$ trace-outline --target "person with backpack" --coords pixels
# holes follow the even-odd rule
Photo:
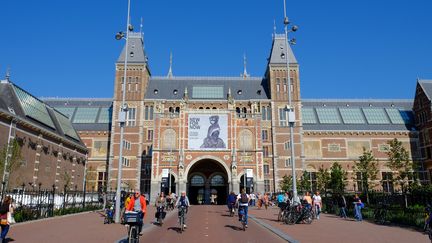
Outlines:
[[[248,225],[248,209],[250,198],[250,197],[246,192],[246,191],[244,187],[241,191],[241,192],[237,197],[237,203],[239,207],[238,212],[241,210],[245,211],[244,212],[245,220],[245,226],[247,229]],[[240,213],[239,214],[239,221],[241,221],[241,217]]]
[[[180,198],[179,196],[176,203],[176,208],[185,207],[184,216],[184,228],[187,228],[186,223],[186,217],[188,210],[188,209],[190,205],[188,197],[186,196],[186,192],[182,190]]]

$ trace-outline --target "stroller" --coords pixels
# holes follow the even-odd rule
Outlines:
[[[105,212],[104,224],[109,224],[114,223],[114,210],[112,206],[111,207],[106,209]]]

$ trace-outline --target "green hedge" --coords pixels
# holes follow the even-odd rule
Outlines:
[[[17,209],[14,214],[15,221],[18,223],[19,222],[23,222],[33,220],[40,218],[37,210],[25,207],[23,207]],[[69,214],[73,214],[83,212],[89,211],[98,210],[102,208],[103,207],[98,205],[98,206],[89,205],[83,208],[81,207],[75,207],[56,209],[54,211],[54,216],[60,216]]]

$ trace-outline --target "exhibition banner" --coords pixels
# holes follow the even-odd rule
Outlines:
[[[216,115],[206,114],[189,114],[188,119],[188,149],[195,150],[220,150],[227,149],[228,135],[228,118],[227,114],[220,114]]]

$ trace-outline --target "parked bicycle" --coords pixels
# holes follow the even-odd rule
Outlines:
[[[142,219],[141,212],[127,211],[126,211],[124,215],[124,224],[128,226],[128,242],[131,243],[139,243],[139,229],[141,224],[142,226]]]
[[[379,203],[374,211],[374,218],[376,223],[380,224],[384,224],[387,222],[388,214],[388,209],[389,205],[384,203]]]
[[[104,224],[109,224],[114,223],[114,210],[112,206],[111,207],[106,209],[105,211]]]
[[[312,208],[309,204],[302,202],[302,204],[297,204],[290,206],[286,214],[285,215],[284,222],[291,225],[302,222],[307,224],[311,224],[312,222]]]

